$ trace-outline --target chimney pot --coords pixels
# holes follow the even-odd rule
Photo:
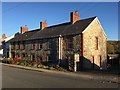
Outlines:
[[[28,32],[28,28],[27,25],[21,27],[21,32],[22,34],[26,32]]]
[[[6,36],[6,34],[2,34],[2,39],[8,38]]]
[[[80,16],[78,12],[79,11],[74,11],[76,12],[71,12],[70,15],[70,22],[74,24],[76,21],[80,20]]]
[[[47,24],[46,19],[44,22],[40,22],[40,29],[43,29],[47,27]]]

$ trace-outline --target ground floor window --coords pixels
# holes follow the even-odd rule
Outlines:
[[[17,59],[21,56],[19,54],[18,52],[15,56]]]
[[[102,58],[103,57],[99,56],[99,59],[100,69],[102,64],[101,62]]]
[[[92,69],[94,69],[94,56],[92,56],[92,62],[91,60],[92,65]]]
[[[31,61],[34,61],[35,59],[35,55],[33,54],[31,54]]]
[[[21,57],[24,61],[25,57],[25,53],[22,53]]]
[[[42,62],[42,57],[41,56],[37,56],[37,61]]]
[[[11,54],[13,59],[14,57],[15,59],[15,52],[13,52]]]
[[[9,58],[9,52],[7,52],[7,56],[5,57]]]

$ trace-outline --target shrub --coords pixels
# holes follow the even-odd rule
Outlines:
[[[53,68],[52,66],[47,68],[50,70],[55,70],[55,68]]]
[[[44,70],[45,69],[48,69],[50,67],[48,66],[43,65]]]
[[[35,63],[34,62],[33,67],[37,67],[38,65],[39,64]]]
[[[32,64],[31,63],[26,66],[31,67],[32,67]]]
[[[2,62],[4,63],[11,64],[12,62],[12,58],[4,58]]]
[[[20,65],[24,66],[26,64],[23,62],[21,62]]]
[[[18,61],[14,64],[19,65],[20,65],[20,62]]]
[[[36,67],[41,68],[44,66],[42,64],[37,64],[39,65]]]

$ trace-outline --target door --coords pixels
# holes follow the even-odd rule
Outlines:
[[[92,69],[94,69],[94,56],[92,56]]]
[[[99,63],[101,69],[101,59],[102,59],[100,55],[99,58]]]
[[[15,52],[10,53],[12,54],[12,58],[15,58]]]

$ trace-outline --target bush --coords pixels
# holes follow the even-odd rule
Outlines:
[[[38,65],[39,64],[35,63],[34,62],[33,67],[37,67]]]
[[[23,62],[21,62],[20,65],[24,66],[26,64]]]
[[[18,61],[13,64],[20,65],[20,61]]]
[[[56,69],[52,67],[48,67],[49,70],[54,70]]]
[[[11,64],[12,62],[12,58],[4,58],[2,62],[3,63]]]
[[[26,66],[31,67],[32,67],[32,64],[31,63]]]
[[[37,64],[39,65],[36,67],[41,68],[44,66],[42,64]]]

